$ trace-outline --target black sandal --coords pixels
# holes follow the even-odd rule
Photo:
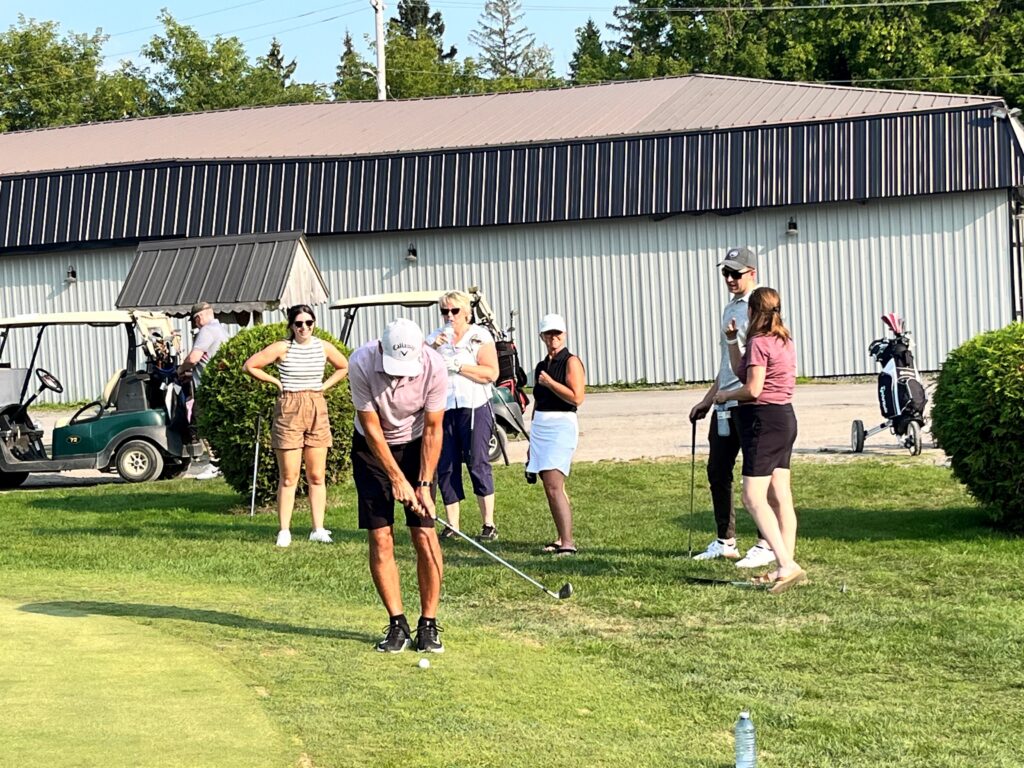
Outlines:
[[[577,547],[565,547],[559,546],[555,551],[556,556],[573,556],[577,554]]]
[[[558,551],[561,547],[561,543],[557,541],[553,541],[548,543],[543,546],[542,551],[548,553],[554,553]]]

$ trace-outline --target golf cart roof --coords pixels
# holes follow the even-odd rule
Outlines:
[[[387,293],[348,298],[330,305],[330,309],[344,309],[371,306],[387,306],[424,307],[436,305],[441,295],[448,291],[439,289],[437,290],[427,290]]]
[[[150,328],[162,325],[166,322],[169,330],[169,320],[165,314],[157,312],[135,312],[111,310],[107,311],[92,311],[45,313],[31,313],[0,319],[0,328],[13,328],[38,327],[52,325],[69,325],[114,326],[138,322]]]

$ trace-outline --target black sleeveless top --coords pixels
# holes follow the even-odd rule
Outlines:
[[[535,383],[539,378],[541,373],[545,371],[558,383],[568,386],[567,379],[569,361],[574,355],[564,348],[551,359],[546,356],[536,366],[534,379]],[[541,386],[534,386],[533,393],[535,401],[535,411],[550,411],[573,412],[577,411],[577,407],[559,397],[547,387]]]

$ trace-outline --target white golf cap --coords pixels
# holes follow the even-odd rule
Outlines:
[[[544,316],[540,322],[539,333],[543,333],[551,331],[565,332],[568,328],[562,315],[551,313]]]
[[[422,356],[424,337],[422,330],[415,322],[404,318],[398,318],[387,325],[381,339],[384,371],[390,376],[413,377],[420,375],[423,369]]]

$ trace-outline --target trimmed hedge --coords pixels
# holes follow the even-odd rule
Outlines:
[[[224,343],[204,370],[202,386],[198,389],[199,432],[210,444],[217,457],[225,479],[232,488],[247,498],[252,491],[253,462],[258,419],[262,420],[259,431],[260,452],[256,488],[257,503],[265,504],[275,500],[278,478],[276,458],[271,446],[271,426],[277,391],[275,387],[255,380],[242,370],[246,358],[273,342],[287,337],[286,323],[247,327]],[[346,379],[326,393],[334,444],[328,453],[326,481],[328,485],[347,482],[349,478],[349,456],[354,413]],[[348,357],[349,351],[333,336],[318,328],[314,332],[317,337],[331,343]],[[299,493],[305,493],[305,475],[300,478]],[[268,366],[266,370],[276,376],[276,366]],[[328,365],[326,371],[334,370]]]
[[[953,472],[976,499],[988,507],[993,521],[1008,528],[1024,528],[1024,371],[1024,323],[1014,323],[1002,329],[982,334],[970,340],[951,352],[942,367],[933,399],[932,433],[951,460]]]

